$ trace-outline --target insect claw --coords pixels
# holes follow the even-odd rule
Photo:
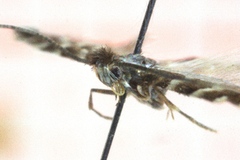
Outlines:
[[[167,111],[166,121],[168,119],[169,115],[170,112],[171,114],[171,116],[174,121],[174,115],[172,109],[169,108],[168,113]]]

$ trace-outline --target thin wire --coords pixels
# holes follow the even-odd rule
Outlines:
[[[150,0],[148,5],[146,13],[142,24],[140,32],[138,38],[133,54],[140,54],[141,52],[142,45],[144,40],[145,36],[149,23],[149,22],[151,18],[152,13],[156,0]]]
[[[121,112],[123,108],[124,103],[126,98],[127,93],[125,92],[126,93],[122,96],[120,96],[117,106],[114,117],[112,123],[108,136],[105,146],[105,147],[102,154],[101,160],[106,160],[108,156],[111,146],[115,133],[118,123],[118,122],[120,118]]]
[[[115,133],[120,117],[126,97],[127,93],[125,92],[126,93],[122,96],[120,96],[115,113],[112,123],[105,145],[102,155],[101,160],[107,160],[108,156],[111,146]],[[151,17],[154,6],[156,0],[149,0],[148,8],[147,9],[143,22],[139,35],[136,46],[135,47],[134,54],[140,54],[141,49],[145,34],[147,30],[148,25]]]

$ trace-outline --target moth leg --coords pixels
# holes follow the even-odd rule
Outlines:
[[[107,119],[111,120],[112,118],[113,117],[106,116],[102,114],[102,113],[98,111],[93,107],[92,98],[92,94],[93,92],[105,94],[111,95],[115,95],[113,91],[112,90],[98,89],[91,89],[90,92],[89,100],[88,105],[89,103],[89,109],[92,110],[101,117]]]
[[[165,97],[158,88],[156,88],[158,91],[158,97],[156,98],[163,100],[171,112],[173,111],[171,110],[176,110],[178,112],[193,123],[199,126],[200,127],[213,132],[217,132],[217,131],[209,127],[208,127],[201,123],[197,121],[193,118],[182,111],[170,101]]]
[[[168,110],[166,119],[168,119],[170,112],[171,114],[171,116],[174,121],[174,117],[173,110],[169,108],[169,110]]]

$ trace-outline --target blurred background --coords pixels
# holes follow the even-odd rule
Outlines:
[[[0,29],[0,159],[9,160],[26,160],[39,159],[43,160],[66,159],[100,159],[101,155],[111,123],[88,110],[88,100],[91,88],[106,88],[97,78],[89,66],[64,58],[42,52],[21,42],[16,42],[12,31],[7,29]],[[240,109],[228,103],[217,104],[168,92],[167,97],[177,106],[203,124],[218,130],[217,134],[202,129],[191,123],[179,114],[175,112],[175,121],[170,118],[166,121],[167,109],[159,111],[137,102],[133,97],[129,97],[126,101],[120,121],[109,156],[109,160],[150,159],[154,160],[163,159],[216,159],[220,160],[229,159],[240,159],[240,137]],[[77,40],[84,40],[111,46],[120,46],[127,43],[137,37],[145,12],[148,1],[144,0],[93,0],[89,1],[77,0],[68,1],[26,0],[20,1],[10,0],[6,1],[0,0],[0,23],[26,27],[33,27],[38,29],[42,32],[72,37]],[[157,1],[143,48],[143,55],[158,60],[171,60],[189,57],[208,57],[240,47],[240,2],[231,0],[227,1],[215,0],[211,1],[199,0],[192,1],[188,0],[166,1]],[[94,94],[93,99],[95,108],[108,115],[113,115],[116,102],[114,96]]]

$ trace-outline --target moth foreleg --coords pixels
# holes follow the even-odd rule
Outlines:
[[[112,118],[113,117],[106,116],[104,115],[100,112],[96,110],[93,106],[92,98],[92,94],[93,92],[105,94],[111,95],[115,95],[113,91],[112,90],[98,89],[91,89],[90,92],[89,100],[88,105],[89,103],[89,109],[92,110],[101,117],[107,119],[111,120]]]
[[[164,94],[161,93],[160,88],[159,90],[156,86],[155,90],[156,89],[158,93],[158,95],[157,99],[161,100],[165,101],[164,102],[167,106],[171,112],[171,113],[173,117],[172,110],[176,110],[178,112],[193,123],[199,126],[200,127],[213,132],[217,132],[217,131],[209,127],[208,127],[201,123],[197,121],[193,118],[182,111],[170,101],[166,98]]]

